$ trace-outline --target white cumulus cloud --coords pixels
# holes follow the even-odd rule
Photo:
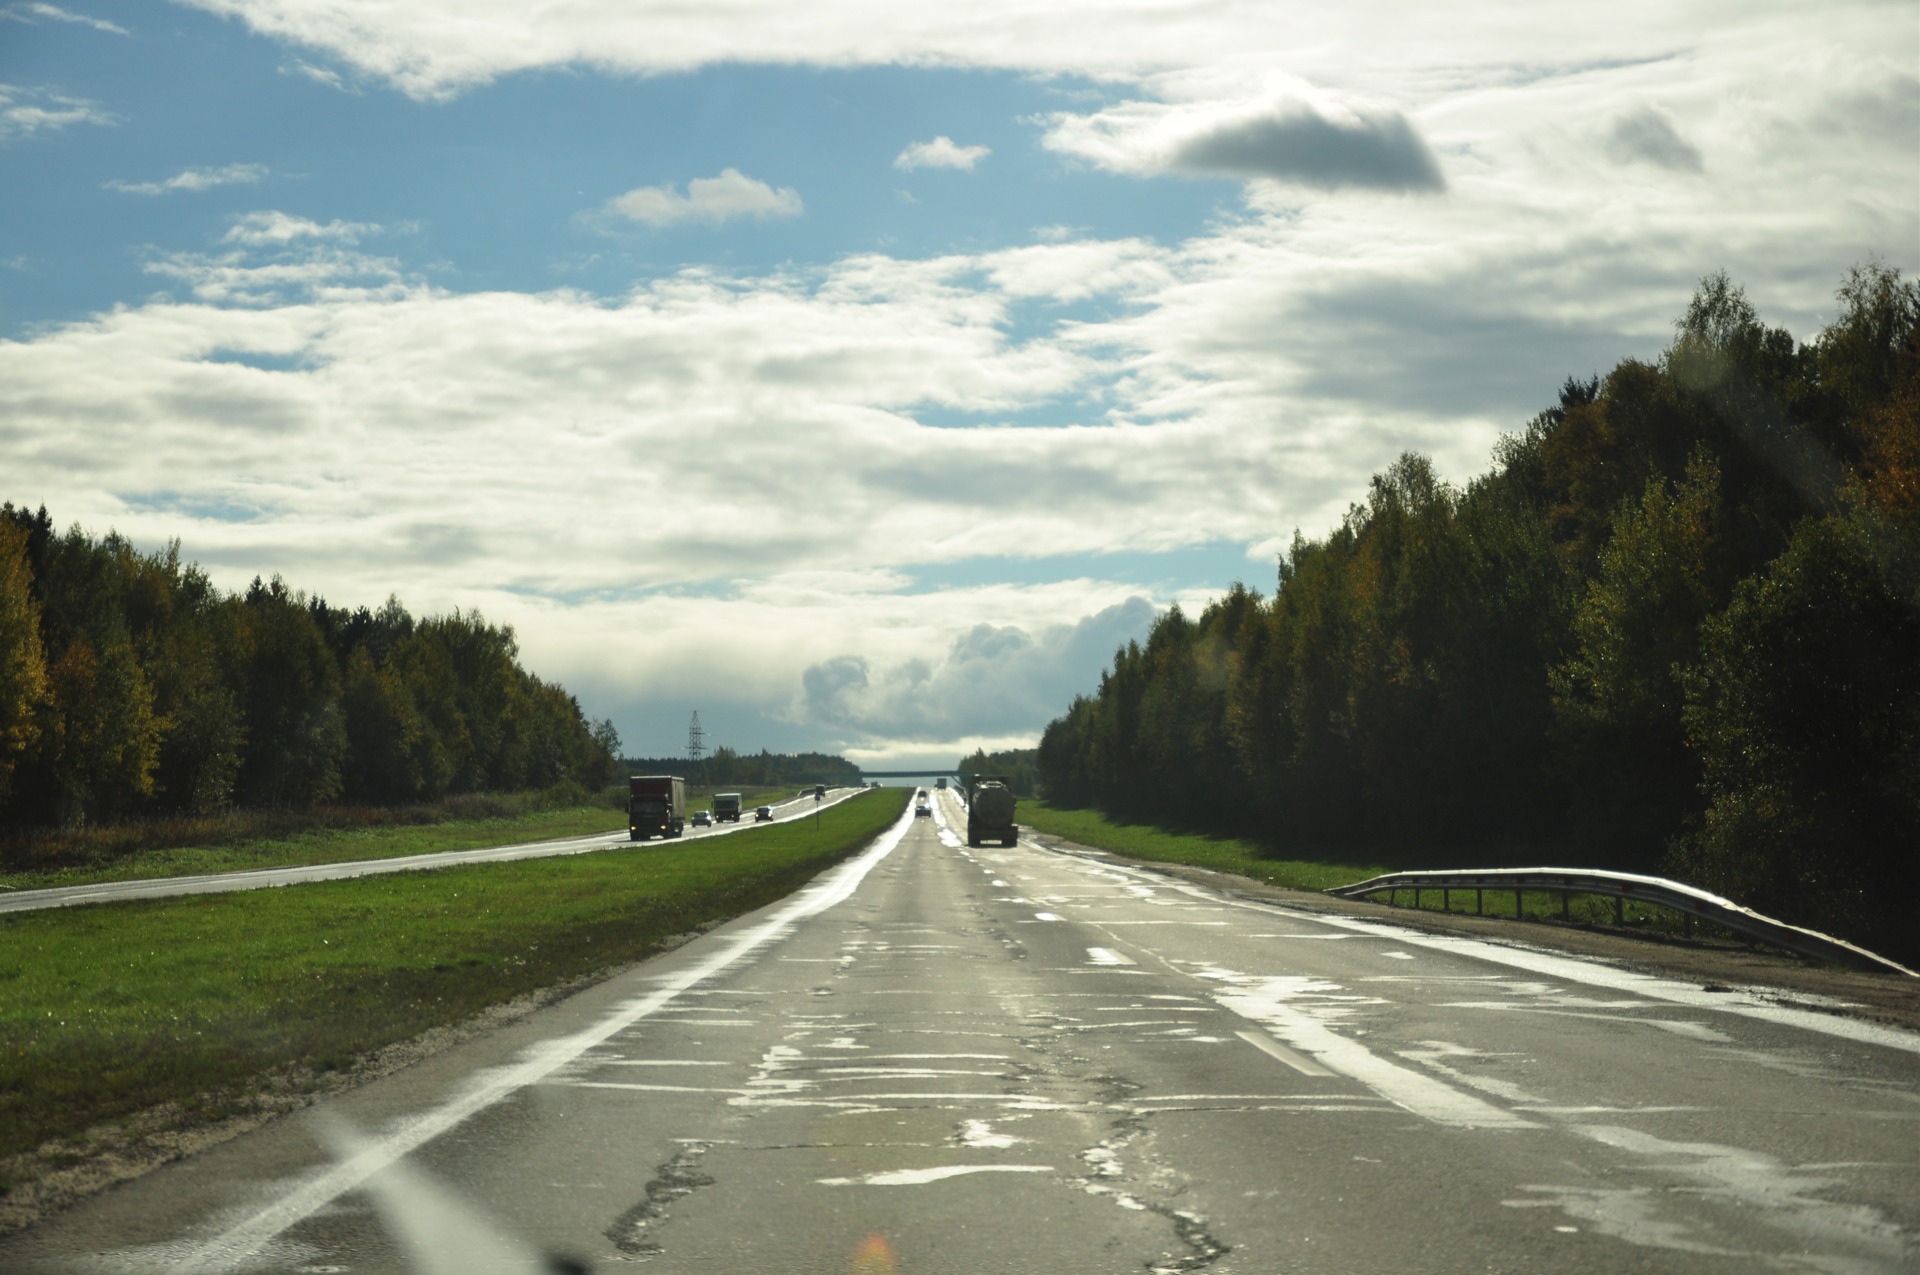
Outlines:
[[[775,188],[729,167],[715,177],[690,180],[684,195],[669,184],[637,188],[608,201],[607,211],[656,228],[687,222],[719,223],[739,217],[763,218],[797,216],[805,210],[800,196],[793,188]]]
[[[977,162],[991,153],[990,148],[984,145],[959,146],[945,135],[938,135],[930,141],[912,143],[894,159],[894,167],[906,171],[922,168],[947,168],[971,171]]]

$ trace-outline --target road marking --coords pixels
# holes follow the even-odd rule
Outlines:
[[[1303,1075],[1321,1077],[1332,1077],[1336,1073],[1305,1056],[1281,1044],[1265,1034],[1248,1031],[1238,1031],[1236,1036]]]
[[[819,1184],[836,1186],[857,1185],[888,1186],[922,1185],[954,1177],[979,1173],[1047,1173],[1053,1171],[1052,1166],[1026,1165],[950,1165],[918,1170],[904,1170],[874,1173],[854,1178],[825,1178],[816,1180]]]
[[[675,997],[737,963],[776,938],[784,936],[794,923],[848,899],[866,875],[895,849],[914,822],[910,809],[866,851],[826,875],[757,925],[732,938],[729,944],[693,967],[665,979],[660,989],[628,1002],[583,1032],[532,1047],[522,1061],[477,1074],[466,1092],[429,1111],[406,1118],[388,1133],[366,1140],[359,1149],[202,1245],[181,1264],[185,1269],[212,1272],[233,1271],[251,1263],[257,1253],[273,1239],[433,1139],[520,1090],[541,1081],[672,1002]]]
[[[1046,922],[1059,921],[1061,918],[1057,915],[1049,911],[1035,912],[1035,919]]]
[[[1225,895],[1215,888],[1177,880],[1162,874],[1070,851],[1036,845],[1035,850],[1084,863],[1090,869],[1126,873],[1214,906],[1287,917],[1291,921],[1323,925],[1346,932],[1333,938],[1388,938],[1403,944],[1591,986],[1598,986],[1667,1003],[1749,1017],[1853,1041],[1920,1054],[1920,1032],[1773,1003],[1762,989],[1743,987],[1731,993],[1707,993],[1696,983],[1644,974],[1608,964],[1529,947],[1511,946],[1461,936],[1430,934],[1368,919],[1321,914],[1307,916],[1288,906]],[[1793,993],[1794,999],[1813,1000],[1804,994]]]
[[[1087,950],[1090,963],[1102,966],[1134,966],[1136,962],[1122,954],[1103,947],[1089,947]]]
[[[1327,1066],[1358,1081],[1407,1110],[1439,1124],[1469,1128],[1502,1129],[1538,1128],[1537,1124],[1423,1074],[1384,1059],[1357,1042],[1339,1035],[1313,1016],[1253,987],[1243,992],[1215,996],[1223,1006],[1268,1028],[1273,1034]]]

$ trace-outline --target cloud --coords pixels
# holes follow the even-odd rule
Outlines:
[[[36,18],[45,20],[84,25],[103,32],[123,36],[130,36],[131,32],[115,23],[68,11],[47,3],[15,4],[0,12],[0,17],[31,23]]]
[[[300,59],[294,59],[291,63],[282,65],[279,70],[282,75],[299,75],[327,87],[343,92],[358,95],[358,91],[352,88],[338,72],[329,68],[321,67]]]
[[[977,162],[991,153],[990,147],[982,145],[960,146],[943,134],[929,141],[912,143],[894,159],[894,167],[906,171],[922,168],[947,168],[972,171]]]
[[[325,224],[272,209],[240,215],[220,240],[228,249],[217,254],[178,252],[158,256],[145,263],[146,272],[182,281],[196,298],[211,303],[262,307],[286,304],[300,298],[392,296],[405,288],[400,264],[390,258],[372,256],[352,250],[362,236],[381,232],[378,225],[335,220]]]
[[[224,242],[254,247],[287,244],[301,240],[327,240],[353,243],[362,235],[378,231],[380,227],[367,223],[356,223],[337,220],[324,224],[275,210],[250,212],[239,218],[223,237]]]
[[[227,185],[256,184],[267,175],[268,169],[263,165],[251,163],[238,163],[215,169],[189,169],[161,182],[132,183],[116,180],[105,183],[105,188],[127,193],[150,195],[158,195],[181,190],[197,192]]]
[[[1643,106],[1615,117],[1604,142],[1607,156],[1618,164],[1644,163],[1679,172],[1700,173],[1705,170],[1701,151],[1683,137],[1666,114],[1651,106]]]
[[[1131,101],[1088,115],[1063,113],[1053,116],[1044,142],[1050,149],[1090,161],[1106,170],[1135,174],[1268,179],[1320,189],[1361,188],[1435,192],[1446,184],[1432,151],[1404,115],[1386,109],[1347,104],[1293,89],[1247,101],[1225,100],[1172,102]]]
[[[606,206],[607,212],[657,228],[688,222],[718,224],[737,217],[767,218],[797,216],[805,210],[799,194],[791,188],[774,188],[729,167],[715,177],[690,180],[686,194],[682,195],[669,184],[637,188],[613,199]]]
[[[109,126],[119,123],[119,118],[89,100],[70,96],[43,88],[0,83],[0,144],[41,134],[61,131],[74,124],[82,123]]]
[[[865,655],[839,655],[806,667],[789,715],[797,722],[859,745],[884,740],[900,743],[1032,736],[1037,726],[1062,712],[1075,694],[1090,693],[1116,648],[1145,637],[1160,609],[1137,594],[1078,620],[1035,627],[984,622],[965,627],[937,657],[914,656],[879,666]]]

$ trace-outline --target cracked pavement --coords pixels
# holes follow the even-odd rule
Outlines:
[[[0,1246],[0,1267],[54,1270],[419,1271],[432,1263],[390,1223],[397,1209],[502,1252],[546,1254],[511,1270],[966,1273],[1513,1271],[1889,1271],[1913,1268],[1920,1201],[1920,1036],[1559,955],[1255,902],[1113,861],[1036,847],[966,849],[957,802],[940,793],[938,809],[795,896],[481,1039],[105,1195]],[[358,1131],[346,1150],[328,1123]]]

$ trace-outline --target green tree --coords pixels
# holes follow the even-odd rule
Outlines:
[[[255,579],[245,598],[241,619],[242,671],[247,747],[238,787],[247,804],[302,808],[328,800],[339,794],[346,739],[338,698],[339,670],[305,599],[294,593],[276,576],[270,585]]]
[[[1920,552],[1911,536],[1868,517],[1853,515],[1809,521],[1796,534],[1786,553],[1763,573],[1741,582],[1728,609],[1706,623],[1699,667],[1687,679],[1684,723],[1703,764],[1707,809],[1702,827],[1677,850],[1674,867],[1684,875],[1776,915],[1825,928],[1911,961],[1920,955],[1908,904],[1920,882],[1920,585]]]
[[[1578,803],[1575,816],[1588,847],[1612,847],[1629,866],[1652,867],[1695,800],[1700,777],[1698,761],[1687,749],[1681,719],[1683,677],[1698,657],[1701,623],[1725,603],[1729,586],[1716,539],[1720,500],[1720,471],[1712,459],[1701,451],[1678,487],[1659,477],[1651,479],[1638,502],[1623,505],[1614,518],[1612,535],[1571,623],[1576,652],[1549,673],[1564,753],[1569,753]]]

